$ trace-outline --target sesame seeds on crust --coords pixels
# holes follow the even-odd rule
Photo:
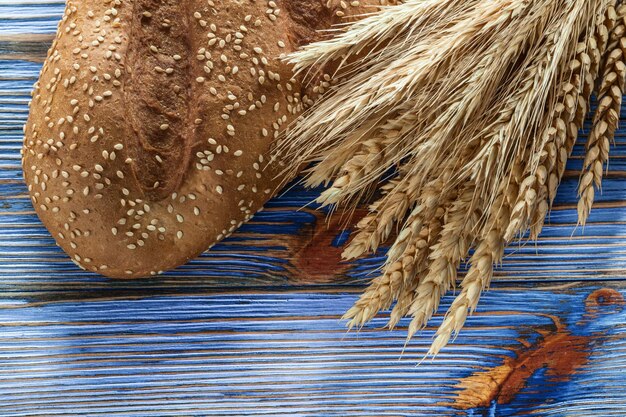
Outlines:
[[[277,170],[265,169],[268,149],[281,132],[333,82],[328,75],[306,91],[279,57],[297,48],[290,34],[293,23],[281,1],[163,1],[158,4],[148,1],[111,0],[85,1],[69,0],[57,34],[33,93],[30,118],[24,130],[23,170],[34,207],[61,247],[83,268],[115,277],[129,278],[152,275],[182,264],[234,232],[242,223],[250,219],[275,190]],[[325,3],[338,18],[364,2],[340,2]]]

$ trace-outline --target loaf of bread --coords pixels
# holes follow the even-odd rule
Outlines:
[[[36,212],[61,247],[82,268],[116,278],[151,276],[186,263],[237,229],[244,222],[251,218],[276,191],[279,162],[264,170],[273,140],[326,87],[329,79],[322,77],[319,84],[303,86],[280,57],[319,37],[319,31],[381,4],[384,0],[352,1],[314,0],[69,0],[56,37],[33,93],[30,116],[24,132],[23,166],[24,175]]]

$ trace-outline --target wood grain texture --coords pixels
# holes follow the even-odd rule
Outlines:
[[[346,334],[338,325],[339,316],[354,301],[351,294],[292,293],[240,293],[224,295],[208,295],[47,303],[40,305],[6,305],[0,312],[0,395],[5,405],[2,416],[123,414],[128,415],[355,415],[485,415],[512,416],[524,413],[536,416],[556,415],[573,416],[623,415],[623,373],[614,371],[623,361],[624,325],[623,300],[580,309],[595,289],[586,287],[548,291],[497,290],[486,295],[480,314],[472,318],[457,342],[434,361],[413,366],[425,353],[434,329],[430,328],[400,356],[404,327],[392,332],[375,329],[384,323],[381,318],[359,333]],[[462,382],[469,377],[476,379],[505,364],[514,368],[521,352],[541,350],[532,377],[524,379],[524,387],[507,387],[508,399],[505,403],[494,402],[485,407],[468,395]],[[576,359],[571,370],[559,363],[563,350]],[[473,384],[471,393],[485,393],[488,387]]]
[[[352,222],[335,220],[326,225],[325,216],[308,204],[320,193],[296,187],[272,201],[254,220],[213,250],[181,268],[150,280],[114,282],[80,270],[61,252],[35,215],[21,179],[20,152],[29,94],[65,3],[53,0],[0,1],[0,416],[174,416],[283,415],[306,416],[626,416],[626,313],[623,306],[626,293],[626,127],[617,132],[617,147],[612,150],[611,169],[585,231],[576,227],[576,187],[582,162],[584,134],[568,167],[568,176],[559,190],[558,203],[539,241],[510,248],[493,286],[459,338],[436,359],[414,367],[426,351],[439,318],[403,351],[406,321],[395,331],[383,330],[384,316],[357,333],[346,333],[339,319],[380,265],[384,253],[351,263],[340,263],[341,245],[346,241]],[[447,297],[442,312],[452,299]]]

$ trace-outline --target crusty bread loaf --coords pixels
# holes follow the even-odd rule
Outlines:
[[[289,124],[324,86],[306,90],[279,57],[318,37],[318,29],[326,28],[349,15],[364,12],[364,6],[380,5],[382,0],[354,1],[314,0],[69,0],[56,38],[34,90],[30,117],[25,128],[23,159],[24,174],[35,210],[58,243],[80,267],[113,277],[130,278],[157,274],[187,262],[235,230],[255,213],[275,193],[277,169],[262,169],[274,137]]]

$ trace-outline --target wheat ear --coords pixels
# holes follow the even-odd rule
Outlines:
[[[327,166],[327,161],[323,161],[312,169],[306,185],[312,182],[317,183],[325,181],[332,177],[336,177],[331,186],[321,194],[317,201],[324,205],[345,203],[360,193],[368,186],[377,180],[381,172],[390,168],[390,155],[403,146],[406,139],[405,130],[415,125],[416,119],[408,105],[398,111],[399,116],[391,119],[371,133],[361,133],[361,129],[355,134],[356,138],[348,141],[358,143],[358,147],[354,149],[352,154],[343,164],[337,175],[328,175]],[[350,154],[347,148],[345,153]]]
[[[414,291],[412,303],[407,313],[413,316],[408,329],[407,342],[413,337],[416,332],[424,328],[433,315],[438,309],[441,298],[456,282],[458,269],[461,263],[467,256],[477,231],[476,229],[482,214],[478,208],[481,204],[475,204],[475,186],[470,182],[460,194],[449,210],[440,238],[433,247],[430,257],[431,262],[424,276]]]
[[[445,207],[439,207],[436,211],[428,227],[429,233],[427,240],[423,243],[427,243],[427,250],[422,252],[422,255],[416,264],[415,272],[410,278],[408,282],[405,282],[401,292],[398,294],[396,303],[391,312],[387,327],[391,329],[395,328],[399,322],[408,312],[414,297],[414,291],[418,286],[424,273],[427,269],[429,261],[429,255],[431,252],[434,244],[439,238],[442,228],[446,211]]]
[[[415,198],[414,191],[411,186],[411,182],[406,180],[401,174],[382,186],[383,196],[370,205],[370,211],[357,225],[357,232],[345,249],[342,255],[345,260],[355,259],[365,254],[376,251],[380,245],[387,241],[398,221],[404,219],[408,211],[415,202]]]
[[[569,64],[572,72],[571,80],[561,87],[560,102],[555,109],[555,114],[551,125],[545,134],[552,136],[546,142],[538,171],[543,168],[547,174],[546,178],[535,173],[537,192],[537,203],[535,210],[531,212],[530,225],[530,238],[536,240],[543,229],[546,217],[551,208],[567,162],[571,149],[570,144],[575,143],[580,127],[575,122],[577,103],[582,102],[579,98],[581,94],[580,88],[581,84],[579,71],[584,71],[579,55]],[[520,229],[508,231],[516,234]]]
[[[610,43],[607,49],[607,56],[603,74],[601,78],[598,99],[598,107],[595,113],[593,126],[589,134],[581,178],[579,186],[578,223],[582,225],[586,225],[595,197],[595,189],[601,187],[604,167],[609,158],[610,142],[614,139],[614,135],[619,123],[620,112],[626,79],[626,42],[624,20],[626,16],[626,5],[620,5],[617,11],[619,24],[612,30]]]
[[[512,211],[512,217],[505,235],[505,240],[510,241],[517,235],[522,236],[530,227],[532,238],[536,239],[541,230],[546,215],[549,209],[549,202],[550,188],[556,189],[556,184],[560,179],[557,174],[557,154],[566,154],[568,128],[576,116],[576,104],[583,106],[582,110],[586,112],[590,92],[588,88],[580,88],[578,81],[582,75],[586,79],[594,79],[597,73],[608,39],[609,28],[613,28],[615,21],[615,8],[610,4],[604,14],[604,18],[599,18],[593,29],[587,30],[583,37],[583,41],[579,42],[576,49],[576,55],[569,65],[570,77],[561,86],[556,105],[552,114],[548,113],[545,118],[552,120],[543,136],[542,145],[538,154],[539,163],[536,168],[531,165],[526,177],[522,182],[519,195]],[[574,136],[574,141],[580,126],[576,126],[576,131],[568,134]],[[579,97],[583,95],[581,100],[574,100],[572,92]]]
[[[517,197],[522,179],[523,165],[525,159],[522,155],[516,162],[508,185],[503,185],[494,203],[494,209],[490,214],[483,234],[477,240],[475,250],[469,261],[470,268],[460,284],[462,289],[449,308],[429,350],[426,356],[436,356],[448,343],[453,336],[459,333],[464,324],[469,313],[473,313],[477,306],[481,294],[490,284],[493,274],[495,264],[501,264],[507,243],[503,236],[509,223],[511,207]]]
[[[587,60],[586,49],[583,44],[579,44],[577,51],[577,56],[570,65],[571,80],[564,90],[563,102],[565,109],[561,116],[562,123],[557,126],[564,131],[557,136],[560,140],[565,133],[565,143],[557,142],[557,158],[556,165],[551,168],[547,185],[542,191],[542,199],[543,209],[537,210],[533,218],[530,237],[536,239],[542,230],[548,210],[552,205],[556,196],[557,190],[565,172],[567,162],[577,140],[584,118],[588,112],[590,99],[596,75],[590,72],[599,69],[598,63],[592,63],[591,57]],[[607,49],[609,57],[614,54],[609,51],[615,49],[616,44],[626,31],[623,14],[626,10],[621,9],[619,21],[615,9],[611,6],[607,10],[604,26],[608,29],[613,25],[610,44]],[[603,34],[605,30],[601,29],[595,33]],[[600,54],[590,54],[597,58]],[[605,68],[608,62],[606,59]]]
[[[415,279],[417,272],[428,257],[430,249],[430,241],[434,236],[438,236],[440,226],[444,213],[439,213],[429,224],[413,235],[413,238],[397,261],[386,265],[383,273],[374,279],[356,303],[346,313],[342,318],[348,321],[347,328],[361,327],[372,319],[380,311],[389,309],[391,305],[401,294],[406,284]]]
[[[578,127],[571,124],[576,115],[576,106],[584,102],[577,99],[581,93],[580,88],[580,73],[587,75],[589,65],[583,64],[588,61],[584,46],[585,44],[581,43],[576,56],[570,64],[571,79],[562,85],[559,97],[559,101],[555,107],[552,122],[544,133],[544,145],[540,155],[539,166],[531,173],[533,167],[522,182],[519,195],[513,209],[509,226],[505,234],[505,239],[510,242],[517,234],[522,235],[529,226],[531,230],[531,238],[536,239],[541,230],[550,205],[549,200],[551,201],[560,181],[559,164],[565,165],[568,156],[566,149],[568,136],[577,135]]]

